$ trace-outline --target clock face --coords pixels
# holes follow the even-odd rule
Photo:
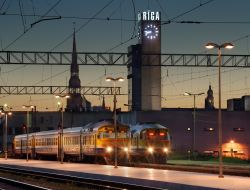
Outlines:
[[[159,31],[158,27],[152,24],[148,25],[144,28],[144,36],[148,38],[149,39],[154,39],[159,36]]]

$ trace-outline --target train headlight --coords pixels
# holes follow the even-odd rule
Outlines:
[[[112,151],[112,147],[108,147],[106,148],[107,152],[111,152]]]
[[[149,147],[148,150],[148,152],[153,153],[154,149],[151,147]]]
[[[126,147],[124,147],[124,151],[127,152],[128,152],[128,148]]]
[[[168,148],[164,148],[163,151],[166,153],[168,153]]]

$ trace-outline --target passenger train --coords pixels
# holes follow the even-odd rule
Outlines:
[[[130,126],[117,123],[117,139],[116,141],[114,124],[113,120],[101,120],[103,121],[93,122],[81,127],[67,128],[62,131],[60,130],[53,130],[26,134],[18,135],[13,138],[13,151],[15,157],[25,157],[28,151],[29,158],[40,159],[44,157],[56,157],[59,159],[61,155],[67,160],[82,160],[87,157],[103,158],[106,160],[112,161],[114,157],[114,149],[116,145],[117,147],[119,159],[129,161],[133,159],[139,160],[143,157],[148,158],[154,158],[148,161],[161,162],[166,162],[166,157],[170,147],[170,140],[168,130],[166,127],[155,123],[142,123]],[[28,147],[27,144],[27,136],[28,138]]]

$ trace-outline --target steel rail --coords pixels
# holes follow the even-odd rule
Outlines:
[[[6,178],[2,177],[0,177],[0,182],[1,182],[8,185],[24,189],[31,190],[50,190],[49,188],[45,188],[40,186],[34,185],[27,183],[19,181]]]

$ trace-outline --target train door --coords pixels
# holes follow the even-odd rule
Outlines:
[[[58,133],[57,142],[58,142],[57,145],[58,145],[57,150],[57,159],[60,160],[61,150],[61,133]]]
[[[139,135],[137,135],[136,138],[136,147],[138,151],[139,148]]]
[[[84,159],[83,158],[83,140],[82,129],[80,132],[80,160]]]
[[[94,150],[95,156],[97,154],[96,150],[97,152],[97,135],[95,133],[94,138],[94,146],[95,152]]]
[[[36,141],[35,143],[35,138],[33,134],[31,141],[31,157],[33,160],[36,156],[35,155],[35,145]]]
[[[23,140],[21,138],[20,142],[21,140],[20,145],[20,156],[22,156],[23,150]]]

